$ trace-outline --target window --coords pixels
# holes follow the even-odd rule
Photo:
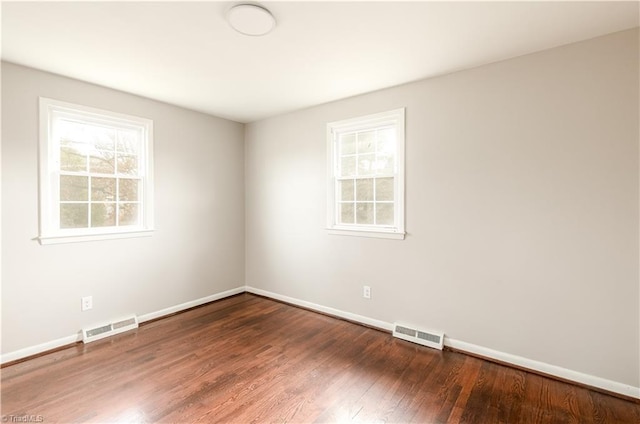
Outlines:
[[[328,228],[330,234],[354,235],[359,236],[404,239],[404,108],[383,113],[331,123],[327,125],[329,178],[328,195]]]
[[[40,243],[45,244],[151,235],[153,223],[152,147],[152,121],[144,119],[57,101],[40,97]]]

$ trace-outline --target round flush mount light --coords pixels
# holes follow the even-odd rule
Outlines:
[[[265,35],[275,28],[276,22],[272,14],[264,7],[253,4],[238,4],[229,9],[227,15],[227,19],[232,28],[245,35],[252,36],[258,36]]]

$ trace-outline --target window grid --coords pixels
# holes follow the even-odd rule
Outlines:
[[[140,221],[142,213],[141,194],[142,179],[140,175],[140,155],[120,149],[122,138],[122,130],[114,127],[102,127],[113,134],[113,149],[101,148],[94,143],[72,138],[63,140],[61,136],[55,138],[56,149],[60,152],[65,148],[69,149],[73,145],[83,146],[85,151],[83,155],[84,159],[84,171],[62,171],[62,161],[59,157],[57,162],[59,163],[58,172],[59,177],[64,176],[77,176],[87,178],[87,199],[82,201],[64,200],[59,200],[60,210],[64,204],[80,204],[87,205],[87,227],[63,227],[60,217],[59,224],[60,228],[94,228],[117,227],[129,225],[135,225]],[[94,178],[102,178],[115,180],[113,200],[93,200],[93,182]],[[112,205],[115,222],[114,225],[94,225],[93,219],[94,205]],[[112,155],[113,161],[113,173],[92,172],[92,158],[99,158],[99,156],[92,156],[91,153]],[[135,180],[137,184],[136,194],[137,200],[120,200],[120,184],[121,180]],[[137,216],[134,223],[121,225],[121,205],[127,204],[137,205]],[[136,157],[135,174],[120,173],[120,157]],[[54,121],[54,125],[62,120],[66,121],[67,125],[92,126],[89,124],[61,118]]]
[[[377,200],[378,181],[381,178],[394,178],[396,166],[395,161],[396,155],[393,151],[393,166],[385,173],[380,173],[372,166],[369,173],[360,173],[360,156],[374,156],[374,163],[378,168],[383,151],[379,151],[380,132],[387,130],[393,130],[392,126],[387,125],[379,127],[341,133],[336,136],[337,169],[335,181],[335,200],[338,205],[336,212],[336,222],[340,224],[346,224],[360,226],[372,226],[393,227],[394,218],[391,223],[383,224],[378,223],[378,204],[395,204],[395,189],[393,200]],[[358,200],[358,180],[368,180],[372,180],[372,200]],[[357,217],[359,203],[363,205],[368,204],[372,205],[373,215],[373,223],[359,223]],[[343,158],[354,158],[355,164],[355,175],[344,176]],[[343,200],[341,186],[346,181],[353,181],[353,195],[351,200]],[[373,133],[373,139],[369,142],[373,144],[373,152],[366,149],[361,152],[360,136]],[[352,222],[345,222],[342,218],[342,207],[353,204]],[[345,147],[344,138],[352,136],[354,139],[355,153],[344,153]]]

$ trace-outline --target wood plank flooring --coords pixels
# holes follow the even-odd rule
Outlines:
[[[392,338],[389,334],[248,294],[243,294],[144,325],[135,331],[85,345],[79,345],[1,369],[3,421],[16,422],[25,416],[47,423],[91,422],[150,423],[206,423],[225,422],[248,423],[286,422],[493,423],[640,423],[640,405],[455,352],[437,351]]]

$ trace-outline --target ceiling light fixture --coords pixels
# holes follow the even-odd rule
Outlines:
[[[260,36],[265,35],[274,29],[276,25],[275,17],[264,7],[254,4],[239,4],[230,8],[227,14],[227,20],[232,28],[245,35],[252,36]]]

